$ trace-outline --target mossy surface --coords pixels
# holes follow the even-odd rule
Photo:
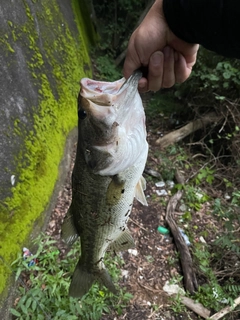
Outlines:
[[[6,57],[11,53],[13,60],[18,58],[15,54],[15,47],[23,46],[27,64],[27,72],[31,79],[38,102],[35,106],[27,100],[28,110],[25,115],[28,120],[28,124],[24,123],[18,119],[14,119],[11,135],[24,142],[17,153],[13,155],[16,170],[17,182],[12,188],[11,193],[13,195],[0,202],[0,258],[0,293],[3,293],[8,279],[11,272],[9,267],[26,242],[34,224],[44,211],[51,197],[58,175],[58,167],[63,154],[66,137],[77,123],[76,99],[79,89],[79,80],[86,76],[91,77],[91,72],[85,28],[79,15],[75,15],[76,28],[70,26],[56,0],[24,1],[17,5],[24,6],[26,23],[18,26],[8,19],[8,36],[1,40],[2,48]],[[72,2],[75,12],[77,0]]]

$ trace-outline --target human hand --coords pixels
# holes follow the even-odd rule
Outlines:
[[[196,57],[198,49],[198,45],[188,43],[175,36],[169,28],[165,20],[162,8],[162,0],[156,0],[152,7],[141,24],[134,32],[131,37],[129,42],[125,61],[123,71],[125,78],[129,78],[132,73],[137,69],[143,66],[148,68],[148,73],[146,79],[144,76],[139,82],[139,90],[143,92],[148,90],[157,91],[162,87],[167,88],[175,84],[176,82],[181,83],[187,79],[191,73],[192,68],[196,61]]]

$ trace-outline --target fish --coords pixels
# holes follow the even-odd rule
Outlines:
[[[69,290],[69,296],[81,299],[89,290],[95,281],[100,282],[113,293],[117,294],[116,288],[104,264],[104,256],[107,251],[119,252],[135,247],[134,241],[127,226],[128,219],[132,209],[134,197],[144,205],[148,205],[144,193],[146,182],[142,175],[147,160],[148,148],[144,109],[141,98],[138,92],[138,82],[142,75],[140,71],[135,71],[127,81],[125,78],[112,82],[97,81],[84,77],[80,82],[80,90],[78,98],[78,139],[76,157],[72,175],[72,201],[62,226],[62,239],[70,246],[80,237],[81,249],[81,254],[73,275]]]

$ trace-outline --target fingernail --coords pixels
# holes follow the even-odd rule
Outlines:
[[[145,84],[141,82],[138,84],[139,89],[143,89],[145,86]]]
[[[162,53],[160,52],[156,52],[151,56],[152,64],[152,65],[157,66],[159,66],[162,62]]]

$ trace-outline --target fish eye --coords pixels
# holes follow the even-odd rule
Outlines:
[[[87,114],[83,108],[82,109],[81,101],[81,97],[80,93],[79,93],[77,101],[78,113],[78,117],[79,119],[84,120],[86,118]]]
[[[86,110],[80,109],[78,111],[78,115],[79,119],[84,120],[86,118],[87,114],[85,111]]]

